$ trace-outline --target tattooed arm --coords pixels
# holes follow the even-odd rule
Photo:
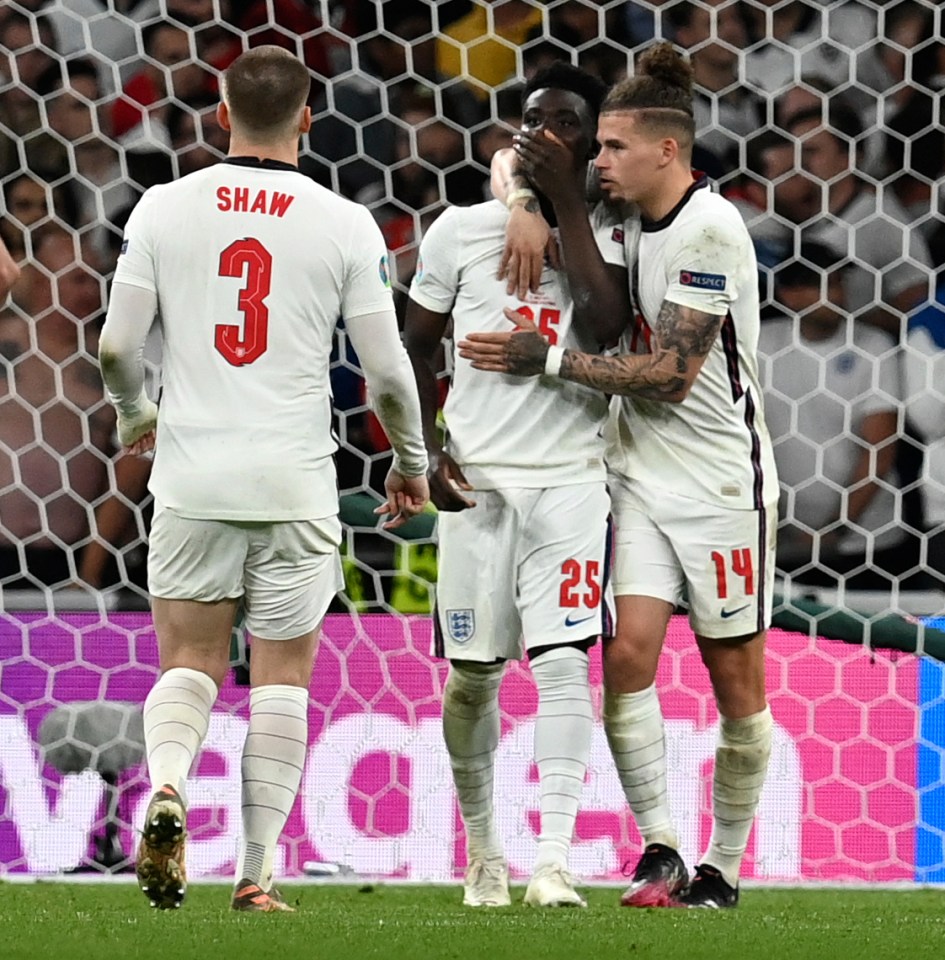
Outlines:
[[[722,316],[707,313],[664,300],[653,331],[650,354],[640,355],[599,356],[564,349],[557,374],[560,378],[583,384],[610,394],[633,395],[652,400],[678,404],[686,398],[721,328]],[[460,356],[470,360],[476,369],[526,376],[539,375],[546,372],[549,345],[534,326],[523,315],[507,310],[505,314],[519,326],[515,332],[491,334],[472,334],[459,345]]]

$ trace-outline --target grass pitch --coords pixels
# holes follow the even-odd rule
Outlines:
[[[29,885],[0,884],[0,959],[5,960],[124,960],[159,957],[163,960],[323,960],[383,958],[387,960],[622,960],[703,960],[793,960],[797,958],[895,960],[940,959],[945,951],[945,890],[745,889],[737,911],[621,910],[616,889],[590,889],[588,910],[539,911],[521,906],[522,888],[513,892],[514,906],[500,911],[462,909],[460,887],[376,886],[372,889],[331,885],[282,888],[287,899],[298,905],[298,914],[248,915],[229,912],[229,887],[193,884],[183,909],[167,913],[150,909],[134,885],[80,885],[42,883]]]

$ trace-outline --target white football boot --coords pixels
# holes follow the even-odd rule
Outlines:
[[[570,907],[587,908],[587,901],[575,890],[573,880],[569,873],[561,866],[552,864],[537,868],[528,885],[524,899],[524,905],[538,907]]]
[[[478,859],[470,862],[465,873],[463,905],[473,907],[502,907],[511,905],[508,877],[508,867],[505,859]]]

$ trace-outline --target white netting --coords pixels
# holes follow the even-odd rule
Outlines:
[[[104,402],[95,357],[106,286],[120,248],[122,225],[143,189],[218,161],[227,145],[213,114],[219,73],[246,45],[277,42],[299,53],[312,70],[314,125],[301,159],[306,174],[371,207],[391,247],[394,285],[403,299],[422,230],[446,203],[473,203],[486,197],[489,158],[520,122],[520,81],[554,58],[570,59],[614,82],[653,37],[668,37],[689,52],[695,68],[699,163],[741,209],[757,246],[765,296],[762,365],[784,492],[779,560],[787,594],[839,590],[842,604],[856,591],[870,609],[939,610],[945,563],[945,315],[936,274],[945,256],[945,222],[939,194],[945,154],[940,105],[945,76],[942,11],[932,0],[692,2],[320,2],[293,0],[21,0],[0,9],[0,235],[23,271],[0,321],[0,592],[1,718],[15,747],[0,774],[0,868],[45,870],[74,863],[88,850],[78,826],[68,854],[48,853],[44,832],[57,816],[91,827],[104,813],[100,777],[36,767],[40,720],[58,703],[141,700],[153,674],[152,639],[142,614],[106,612],[144,608],[148,462],[115,456],[112,412]],[[820,837],[817,857],[758,875],[901,877],[920,861],[899,847],[903,822],[873,812],[871,798],[919,787],[933,797],[938,776],[920,782],[899,766],[906,736],[887,741],[874,720],[903,709],[915,726],[919,679],[891,668],[878,688],[847,680],[832,648],[794,638],[773,654],[788,712],[797,661],[830,675],[799,696],[803,718],[777,717],[802,752],[834,757],[815,777],[806,766],[798,816]],[[439,676],[423,655],[382,638],[407,636],[394,619],[349,641],[342,618],[329,648],[319,728],[349,723],[332,742],[355,743],[370,715],[393,725],[360,766],[336,770],[347,796],[349,839],[356,847],[402,831],[406,845],[422,840],[410,823],[441,800],[435,790],[417,799],[417,784],[447,782],[442,769],[411,774],[432,733]],[[407,539],[377,531],[370,512],[389,464],[385,441],[366,405],[358,364],[342,332],[333,368],[349,611],[426,614],[437,569],[431,515],[413,522]],[[863,693],[866,705],[846,743],[878,761],[870,780],[859,780],[822,724]],[[680,697],[679,722],[705,727],[704,689],[684,670],[665,680],[666,695]],[[202,825],[214,869],[229,861],[230,791]],[[343,857],[305,846],[324,812],[313,809],[287,859],[297,869],[306,856]],[[127,716],[85,717],[106,740],[127,740]],[[22,785],[41,768],[58,806],[52,809]],[[857,807],[846,821],[819,811],[838,790]],[[421,691],[389,665],[399,657],[433,679]],[[244,722],[235,711],[216,717],[217,748]],[[604,820],[620,807],[609,784],[590,804]],[[389,873],[443,875],[444,863],[412,870],[406,854]],[[98,767],[140,794],[138,767],[129,774]],[[80,748],[49,756],[97,767]],[[884,855],[859,851],[860,835],[890,847]],[[352,650],[364,651],[363,675],[343,665]],[[630,843],[623,821],[613,834],[621,851]],[[508,729],[515,734],[519,709],[508,709]],[[96,614],[57,614],[84,606]],[[680,639],[680,661],[693,655]],[[243,704],[235,687],[227,704]]]

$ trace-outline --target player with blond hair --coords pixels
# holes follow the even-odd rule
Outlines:
[[[601,356],[549,344],[527,317],[508,311],[518,330],[469,335],[458,351],[476,369],[523,376],[541,375],[593,387],[614,396],[608,462],[616,529],[614,589],[617,596],[617,632],[605,648],[605,727],[620,778],[645,846],[624,904],[729,908],[738,902],[738,877],[766,773],[773,725],[765,694],[764,642],[771,612],[778,489],[772,447],[764,421],[756,351],[760,325],[757,268],[752,243],[738,211],[690,170],[694,135],[691,67],[667,44],[656,44],[639,59],[634,76],[615,85],[602,107],[595,164],[603,192],[612,200],[635,204],[640,211],[640,243],[632,283],[634,310],[618,356]],[[713,787],[713,829],[709,844],[691,882],[681,858],[667,790],[664,726],[654,678],[672,610],[684,599],[715,694],[721,721]],[[536,179],[562,148],[544,138],[522,135],[518,148],[524,172]],[[562,232],[564,260],[573,255]]]

